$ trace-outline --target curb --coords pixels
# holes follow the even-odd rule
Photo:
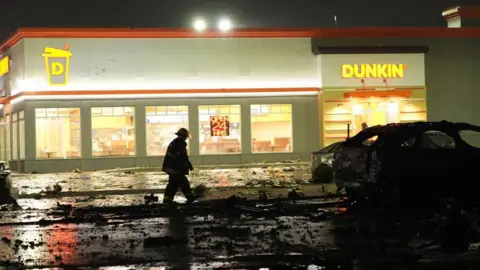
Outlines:
[[[225,169],[240,169],[251,168],[274,167],[289,167],[304,166],[308,166],[312,164],[309,162],[296,162],[294,163],[266,163],[244,164],[220,165],[203,165],[195,166],[195,169],[202,170]],[[142,172],[157,171],[161,171],[161,167],[134,167],[130,168],[123,168],[95,171],[101,173],[116,172],[127,171]]]
[[[25,194],[20,194],[17,199],[46,199],[53,198],[76,197],[104,196],[115,195],[129,195],[158,193],[162,193],[166,190],[163,187],[158,189],[133,189],[111,190],[84,191],[63,192],[52,194],[39,193]],[[217,191],[240,189],[251,190],[255,190],[274,189],[278,190],[283,189],[290,189],[294,187],[253,187],[237,186],[235,187],[222,187],[208,188]],[[305,184],[300,187],[312,186],[331,185],[329,184]]]
[[[220,165],[203,165],[195,166],[196,171],[203,170],[226,169],[243,169],[252,168],[275,167],[287,167],[310,166],[312,162],[293,162],[291,163],[266,163],[244,164]],[[128,171],[139,172],[161,172],[161,167],[132,167],[128,168],[120,168],[103,170],[91,171],[82,171],[78,172],[79,174],[84,173],[103,173],[124,172]],[[28,173],[20,173],[12,172],[11,177],[27,176],[31,176],[49,174],[63,174],[61,173],[40,173],[36,174]],[[76,173],[74,172],[62,172],[65,173]]]

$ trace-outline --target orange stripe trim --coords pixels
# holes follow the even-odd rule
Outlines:
[[[398,91],[356,91],[348,92],[344,93],[344,97],[347,98],[353,98],[358,97],[356,98],[365,97],[402,97],[407,98],[411,96],[412,92],[413,91],[409,91],[402,90]]]
[[[377,88],[382,88],[380,87],[376,88],[356,88],[355,91],[388,91],[405,90],[410,90],[414,91],[425,90],[425,88],[423,87],[415,87],[395,88],[389,88],[385,90],[384,90],[385,88],[380,90],[380,89]]]
[[[239,38],[344,38],[348,37],[355,38],[364,38],[387,37],[391,38],[426,37],[449,37],[453,38],[468,37],[480,37],[480,27],[460,28],[448,28],[444,27],[432,28],[414,28],[409,28],[275,28],[253,29],[239,29],[226,33],[216,31],[196,32],[191,29],[142,28],[129,29],[125,28],[21,28],[9,39],[0,47],[0,54],[14,45],[24,38],[224,38],[228,37]]]
[[[226,94],[239,93],[274,93],[297,92],[319,92],[321,88],[310,87],[312,88],[267,88],[237,89],[181,89],[177,90],[173,89],[151,90],[75,90],[53,91],[42,91],[22,92],[16,95],[6,98],[0,99],[0,103],[4,104],[14,99],[24,96],[45,96],[80,95],[113,95],[111,96],[120,95],[146,95],[157,94],[161,95],[170,94],[217,94],[222,93]]]

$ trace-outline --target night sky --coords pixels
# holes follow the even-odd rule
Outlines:
[[[200,16],[214,21],[221,16],[232,18],[238,27],[334,27],[333,15],[337,13],[338,27],[385,26],[446,26],[445,22],[441,15],[442,10],[449,7],[460,5],[480,5],[480,0],[360,0],[138,0],[134,1],[130,0],[50,0],[46,1],[30,0],[3,0],[2,5],[2,14],[0,18],[0,39],[4,41],[16,28],[23,27],[176,27],[189,27],[193,17]]]

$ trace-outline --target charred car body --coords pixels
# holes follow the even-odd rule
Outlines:
[[[464,132],[480,133],[480,127],[465,123],[442,122],[422,122],[399,124],[392,124],[367,128],[347,140],[337,147],[334,154],[333,167],[334,180],[339,188],[345,188],[349,197],[357,198],[382,198],[397,202],[422,198],[439,197],[455,198],[465,200],[475,200],[476,192],[475,183],[480,171],[480,149],[473,146],[463,140],[460,134]]]
[[[331,183],[333,179],[332,164],[333,160],[334,152],[337,146],[341,144],[341,142],[337,142],[327,146],[317,151],[311,153],[311,162],[312,182],[321,183]]]

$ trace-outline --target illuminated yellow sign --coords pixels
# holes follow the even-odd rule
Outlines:
[[[356,64],[352,65],[348,64],[344,64],[342,67],[342,78],[348,79],[349,78],[357,78],[361,79],[368,78],[404,78],[404,72],[407,67],[405,64]]]
[[[0,60],[0,77],[6,75],[10,70],[10,58],[7,56]]]
[[[69,50],[69,46],[70,45],[66,44],[63,50],[54,48],[46,47],[42,55],[45,59],[46,70],[49,84],[52,86],[63,86],[68,83],[68,79],[70,59],[72,54]]]

